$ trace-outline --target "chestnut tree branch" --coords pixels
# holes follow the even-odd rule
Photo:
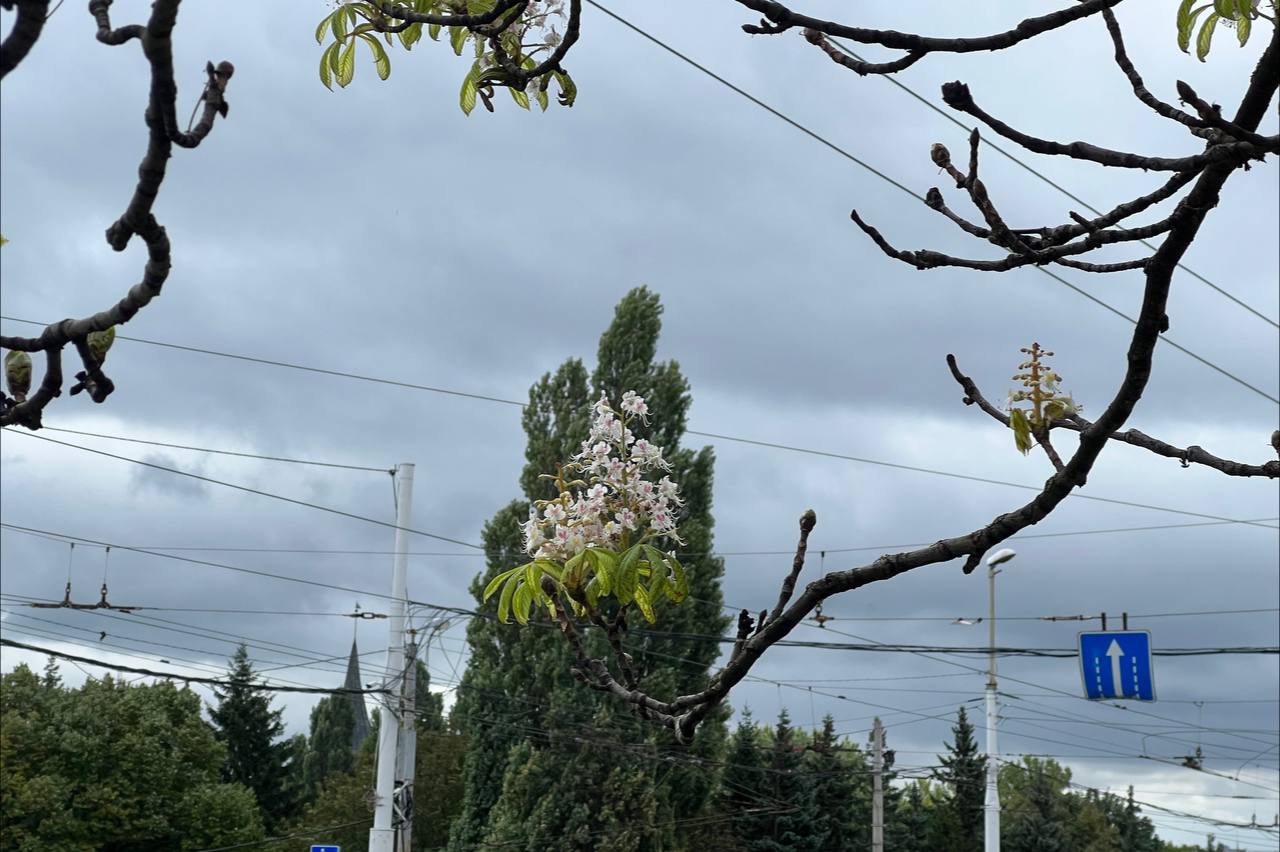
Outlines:
[[[147,24],[112,29],[109,14],[111,0],[91,0],[88,8],[98,26],[97,40],[114,46],[138,39],[150,68],[150,90],[144,120],[148,130],[148,142],[133,195],[121,216],[106,231],[106,240],[114,251],[123,251],[136,234],[147,246],[147,259],[141,280],[111,307],[82,319],[68,319],[48,325],[37,337],[0,336],[0,348],[29,352],[59,353],[68,344],[74,345],[85,368],[76,375],[78,382],[71,390],[72,395],[84,389],[95,402],[103,402],[115,388],[112,382],[102,371],[102,363],[85,343],[88,335],[127,322],[160,293],[171,269],[171,247],[165,230],[151,211],[163,181],[173,145],[194,148],[209,134],[216,116],[226,114],[225,87],[234,70],[230,63],[207,64],[203,115],[199,124],[189,132],[179,131],[176,120],[177,89],[174,80],[171,37],[181,0],[156,0]],[[26,399],[12,399],[0,394],[0,425],[20,425],[33,430],[41,427],[43,409],[61,393],[62,377],[59,359],[50,357],[39,391]]]
[[[39,38],[48,15],[49,0],[0,0],[0,8],[7,10],[16,9],[17,14],[12,29],[0,44],[0,80],[16,67],[26,56]]]

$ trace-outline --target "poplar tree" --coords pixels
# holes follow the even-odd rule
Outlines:
[[[223,781],[241,783],[254,793],[265,826],[269,834],[283,827],[298,806],[291,793],[291,743],[283,738],[284,728],[280,710],[271,708],[271,697],[260,688],[245,646],[241,644],[231,659],[228,674],[229,686],[213,688],[218,704],[209,709],[215,737],[227,750],[222,772]]]
[[[706,812],[716,776],[701,759],[718,756],[724,740],[723,712],[704,727],[692,749],[673,749],[669,735],[638,723],[624,708],[581,687],[573,678],[571,651],[543,612],[523,628],[475,618],[468,627],[471,660],[459,688],[451,722],[470,737],[461,814],[451,834],[451,849],[465,851],[492,841],[524,849],[659,850],[684,848],[690,833],[679,830],[682,821]],[[680,447],[691,399],[688,384],[675,361],[656,361],[662,309],[658,295],[640,287],[624,296],[600,342],[593,372],[573,358],[532,386],[522,422],[528,439],[520,484],[523,496],[498,511],[482,530],[487,567],[471,586],[477,602],[492,576],[526,562],[520,526],[528,517],[529,501],[554,496],[554,488],[541,477],[575,454],[588,433],[592,403],[604,394],[616,402],[629,389],[646,398],[655,416],[635,434],[663,447],[685,502],[678,523],[685,542],[681,557],[689,576],[689,598],[678,607],[668,607],[632,653],[646,686],[660,692],[692,692],[701,688],[720,649],[716,640],[689,636],[721,636],[729,621],[722,613],[721,560],[711,556],[713,456],[710,448],[695,450]],[[603,656],[602,638],[589,634],[592,656]]]

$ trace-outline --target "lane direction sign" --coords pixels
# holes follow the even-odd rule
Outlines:
[[[310,852],[341,852],[340,846],[334,845],[312,845],[310,848]]]
[[[1080,665],[1086,697],[1093,700],[1114,699],[1155,701],[1150,632],[1143,630],[1119,631],[1081,632],[1078,638]]]

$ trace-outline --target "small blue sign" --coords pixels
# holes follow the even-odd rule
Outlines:
[[[341,852],[340,846],[334,845],[312,845],[310,848],[310,852]]]
[[[1143,630],[1127,631],[1083,632],[1079,634],[1079,656],[1086,697],[1093,700],[1116,699],[1155,701],[1150,632]]]

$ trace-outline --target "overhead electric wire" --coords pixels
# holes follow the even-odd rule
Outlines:
[[[223,679],[199,677],[119,665],[46,648],[31,645],[0,637],[0,645],[8,646],[67,660],[117,671],[215,686],[228,687],[237,685],[230,681]],[[380,694],[386,691],[381,689],[364,689],[356,690],[341,688],[332,689],[315,687],[275,686],[264,684],[254,684],[252,689],[279,692],[292,692],[335,695],[368,694]]]
[[[1006,541],[1033,539],[1196,528],[1237,524],[1261,525],[1280,521],[1280,516],[1237,520],[1208,521],[1089,530],[1080,530],[1027,534],[1017,533]],[[393,550],[375,550],[316,548],[138,545],[150,550],[196,552],[274,553],[304,555],[353,555],[386,556],[401,555]],[[682,558],[764,556],[794,556],[794,549],[788,550],[746,550],[742,551],[720,550],[705,552],[676,552]],[[909,542],[904,543],[831,548],[821,548],[823,554],[833,554],[866,551],[879,551],[924,546],[930,542]],[[403,555],[411,557],[448,557],[475,558],[476,554],[471,552],[451,552],[405,551]],[[1269,527],[1279,531],[1280,527]]]
[[[43,426],[44,431],[57,432],[124,442],[213,454],[285,463],[388,474],[394,474],[394,468],[381,468],[340,463],[291,458],[170,443],[151,440],[63,428]]]
[[[1039,492],[1043,487],[929,468],[895,463],[851,455],[690,429],[686,434],[738,443],[927,474]],[[216,356],[269,364],[284,368],[318,372],[359,380],[409,387],[437,393],[438,388],[411,385],[407,383],[308,367],[301,365],[147,340],[117,335],[116,339],[187,349]],[[1200,518],[1226,523],[1275,528],[1265,523],[1112,498],[1107,498],[1074,491],[1067,497]],[[78,445],[41,436],[32,432],[16,431],[14,433],[40,438],[53,443],[147,466],[190,477],[304,505],[305,502],[244,487]],[[462,392],[447,391],[453,395],[470,397],[525,408],[525,402]],[[414,533],[479,550],[482,546],[410,529]],[[393,524],[352,515],[337,510],[311,505],[316,508],[395,528]],[[2,317],[14,321],[39,325],[33,321]]]
[[[925,199],[913,190],[843,148],[732,83],[668,44],[594,0],[585,0],[589,4],[640,36],[741,96],[762,109],[869,172],[923,204]],[[1161,334],[1159,340],[1275,404],[1280,406],[1280,398],[1272,395],[1231,372]],[[1110,312],[1136,326],[1137,320],[1042,265],[1034,265],[1033,268]]]
[[[407,527],[399,527],[394,523],[376,519],[302,500],[169,467],[43,436],[37,433],[22,431],[13,431],[12,433],[111,458],[225,487],[356,520],[394,529],[421,536],[483,551],[483,546],[438,534]]]
[[[1029,173],[1096,215],[1102,216],[1103,212],[984,135],[980,141]],[[1280,323],[1255,308],[1179,261],[1176,266],[1213,290],[1279,330]],[[894,74],[875,75],[892,84],[934,112],[968,133],[972,129],[953,115],[945,111],[904,83]],[[867,61],[838,38],[827,38],[837,49],[860,61]],[[1139,243],[1154,251],[1158,247],[1145,239],[1139,239]]]

